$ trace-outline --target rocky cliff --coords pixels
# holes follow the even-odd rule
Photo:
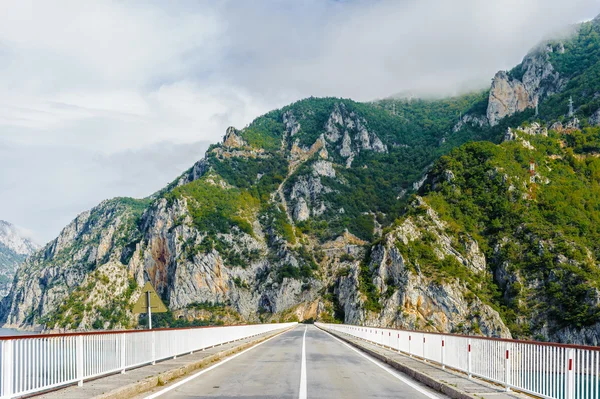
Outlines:
[[[449,225],[419,196],[409,206],[409,216],[404,217],[369,250],[368,256],[353,263],[348,267],[336,271],[333,292],[346,322],[357,324],[382,325],[402,328],[504,337],[511,337],[510,332],[497,312],[478,296],[477,287],[471,286],[469,280],[491,281],[492,277],[483,254],[475,240],[466,235],[458,239],[448,234]],[[462,272],[465,278],[456,278]]]
[[[499,71],[494,78],[490,91],[486,115],[491,126],[495,126],[504,118],[535,107],[547,97],[561,91],[566,84],[566,79],[561,79],[560,75],[554,68],[550,60],[550,54],[556,52],[563,54],[565,50],[563,43],[554,45],[548,44],[541,46],[526,56],[523,62],[510,72]]]
[[[23,262],[26,258],[37,250],[40,247],[31,240],[27,238],[14,226],[6,221],[0,220],[0,298],[8,294],[14,275],[19,264]]]

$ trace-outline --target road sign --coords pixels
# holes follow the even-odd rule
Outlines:
[[[161,300],[152,286],[150,282],[147,282],[143,288],[142,293],[133,308],[133,313],[148,313],[148,308],[150,307],[152,313],[162,313],[167,312],[167,308]]]
[[[152,329],[152,312],[158,313],[162,313],[167,312],[167,308],[163,303],[152,286],[150,282],[147,282],[143,288],[140,296],[133,308],[134,313],[148,313],[148,325],[149,329]]]

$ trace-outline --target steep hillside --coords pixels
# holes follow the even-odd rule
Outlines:
[[[406,214],[385,233],[350,284],[343,277],[336,282],[336,293],[353,321],[362,321],[361,308],[372,308],[373,323],[386,325],[399,323],[404,326],[421,328],[428,323],[435,325],[446,322],[447,330],[490,333],[481,328],[489,314],[460,312],[462,318],[447,319],[445,314],[433,311],[427,300],[419,303],[417,294],[432,290],[438,291],[437,302],[446,302],[449,308],[460,307],[460,301],[484,303],[497,310],[513,336],[597,345],[600,337],[600,275],[598,271],[600,251],[600,128],[587,128],[583,130],[548,130],[535,124],[509,131],[501,145],[484,142],[467,144],[442,157],[435,165],[419,196],[412,201]],[[357,285],[367,297],[366,306],[358,306],[347,297]],[[535,169],[532,183],[529,166],[533,160]],[[402,312],[394,310],[400,305]]]
[[[37,250],[40,247],[29,239],[24,237],[15,227],[6,221],[0,220],[0,298],[8,294],[14,275],[19,264],[23,262],[26,258]]]
[[[338,98],[306,99],[262,116],[243,129],[228,128],[223,142],[210,147],[206,156],[166,188],[144,200],[113,199],[79,216],[52,242],[21,266],[9,295],[0,304],[0,320],[11,326],[25,327],[37,324],[60,329],[132,327],[138,320],[129,310],[144,282],[150,280],[171,310],[159,323],[174,325],[304,319],[310,318],[434,330],[591,343],[598,342],[598,194],[598,128],[590,127],[600,122],[595,57],[600,57],[599,21],[579,25],[570,39],[546,43],[535,49],[513,71],[497,73],[488,91],[435,101],[392,99],[363,104]],[[532,184],[529,170],[531,158],[537,167]]]

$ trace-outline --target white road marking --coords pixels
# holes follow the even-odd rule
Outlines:
[[[307,399],[307,387],[306,364],[306,339],[307,325],[303,335],[302,352],[301,373],[300,382],[299,395],[299,399]]]
[[[158,397],[188,382],[209,371],[218,367],[259,346],[273,339],[290,330],[286,330],[274,336],[251,347],[239,353],[227,358],[220,362],[203,370],[172,385],[162,390],[151,395],[145,397],[144,399],[153,399]]]
[[[363,357],[403,382],[407,385],[423,394],[428,397],[432,399],[442,399],[441,397],[429,392],[401,375],[399,373],[387,366],[382,364],[368,355],[346,343],[328,332],[323,330],[319,328],[319,330],[323,332]]]

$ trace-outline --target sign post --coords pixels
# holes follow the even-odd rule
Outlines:
[[[152,286],[150,282],[147,282],[143,288],[140,296],[133,308],[133,313],[147,313],[148,317],[148,329],[152,329],[152,313],[162,313],[167,312],[167,308],[161,300]]]
[[[151,306],[150,295],[150,291],[146,291],[146,295],[147,299],[146,298],[147,304],[148,323],[148,327],[151,331],[152,327],[152,315]]]

